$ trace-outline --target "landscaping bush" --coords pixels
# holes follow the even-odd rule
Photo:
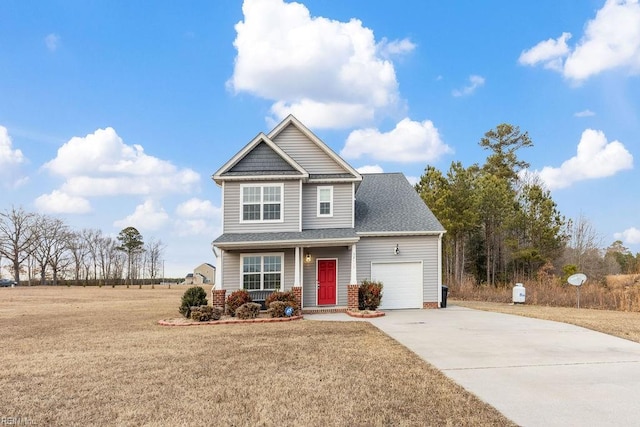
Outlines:
[[[191,307],[198,306],[207,305],[208,303],[206,296],[206,291],[202,287],[196,286],[197,287],[192,287],[186,290],[182,297],[182,302],[179,311],[184,317],[189,318],[191,314]]]
[[[293,311],[292,316],[296,316],[300,314],[300,308],[295,300],[288,301],[274,301],[269,304],[269,308],[267,312],[271,317],[276,318],[286,317],[286,311],[285,313],[287,307],[292,307]]]
[[[238,290],[233,292],[227,297],[226,302],[226,306],[227,314],[235,318],[237,309],[244,304],[251,302],[253,302],[249,294],[246,290]]]
[[[222,314],[222,309],[215,307],[216,308],[206,305],[202,305],[204,306],[191,307],[191,316],[192,320],[202,322],[214,320],[219,320]]]
[[[360,310],[376,310],[379,306],[381,302],[383,285],[382,282],[370,281],[365,279],[359,287],[358,292],[358,301]]]
[[[293,290],[283,292],[274,292],[269,295],[265,300],[265,306],[269,308],[272,302],[277,301],[285,302],[292,301],[296,301],[296,297]]]
[[[257,303],[249,302],[244,304],[237,308],[235,312],[236,316],[240,319],[254,319],[260,314],[261,305]]]

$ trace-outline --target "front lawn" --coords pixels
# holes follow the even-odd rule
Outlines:
[[[3,345],[0,387],[2,398],[0,417],[27,419],[38,425],[323,425],[508,425],[509,421],[494,409],[475,398],[411,352],[366,322],[316,322],[306,320],[286,323],[179,327],[160,327],[156,320],[175,316],[185,287],[174,286],[170,289],[163,288],[7,288],[0,289],[0,341]]]

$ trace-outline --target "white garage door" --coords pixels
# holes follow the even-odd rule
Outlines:
[[[371,268],[372,280],[383,282],[383,297],[381,303],[380,309],[391,309],[422,308],[423,294],[423,270],[421,262],[397,262],[391,263],[373,262]]]

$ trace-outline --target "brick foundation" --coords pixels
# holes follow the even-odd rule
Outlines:
[[[347,287],[347,309],[355,311],[359,309],[358,299],[358,295],[359,285],[355,284],[348,284]]]
[[[212,300],[212,306],[220,308],[224,311],[225,305],[225,298],[226,290],[217,290],[217,289],[212,291],[213,295]]]
[[[294,286],[292,289],[299,307],[302,307],[302,287],[300,286]]]
[[[439,308],[439,306],[438,302],[423,302],[423,309],[435,309]]]

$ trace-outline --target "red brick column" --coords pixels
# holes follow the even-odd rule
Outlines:
[[[302,308],[302,287],[300,286],[294,286],[292,289],[295,296],[296,302],[297,302],[299,307]]]
[[[355,284],[350,284],[346,286],[348,291],[347,306],[348,311],[356,311],[359,309],[358,296],[359,285]]]
[[[213,295],[213,299],[212,304],[213,307],[218,307],[224,310],[225,306],[225,298],[226,290],[219,290],[217,289],[212,291]]]
[[[423,302],[423,309],[435,309],[439,308],[439,303],[437,302]]]

